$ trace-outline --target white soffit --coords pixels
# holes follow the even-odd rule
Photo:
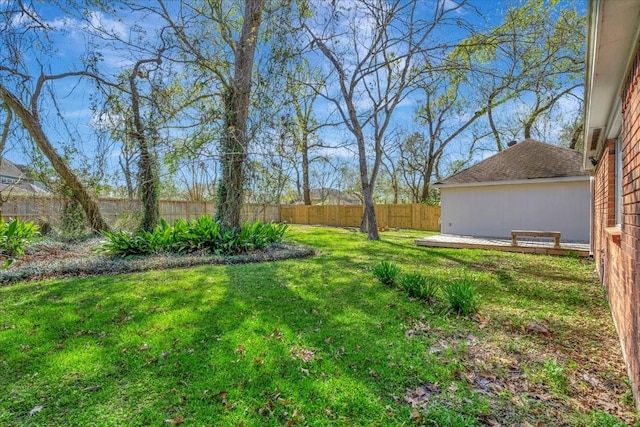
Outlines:
[[[587,69],[585,95],[585,140],[584,163],[585,169],[594,169],[588,157],[599,155],[603,140],[617,137],[620,127],[620,99],[623,81],[634,55],[640,29],[640,0],[591,0],[589,3]],[[595,129],[601,129],[597,147],[590,148]]]

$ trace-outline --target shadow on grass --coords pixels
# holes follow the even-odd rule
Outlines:
[[[413,322],[420,320],[432,328],[446,328],[444,319],[430,315],[426,307],[376,283],[368,270],[385,258],[435,275],[454,267],[459,275],[465,270],[486,274],[485,288],[502,298],[518,287],[519,297],[541,304],[564,299],[553,286],[536,291],[536,281],[557,281],[563,263],[551,263],[552,272],[546,274],[533,257],[512,264],[513,256],[450,250],[426,250],[393,239],[367,243],[361,235],[351,234],[328,248],[326,244],[327,232],[320,230],[318,236],[306,235],[303,243],[324,242],[317,257],[302,260],[231,266],[204,266],[187,269],[17,285],[2,291],[8,302],[2,306],[10,321],[0,331],[0,369],[0,396],[0,424],[92,424],[161,425],[184,418],[185,423],[211,425],[285,425],[289,423],[320,425],[396,425],[409,422],[410,408],[403,403],[406,389],[424,383],[451,384],[462,372],[455,354],[446,360],[431,351],[436,334],[426,333],[421,339],[405,339],[405,332]],[[565,278],[573,290],[580,285],[570,272]]]

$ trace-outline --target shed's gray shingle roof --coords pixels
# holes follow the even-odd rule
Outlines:
[[[527,139],[508,148],[486,159],[443,180],[440,184],[460,184],[482,182],[508,181],[547,178],[572,177],[589,175],[582,168],[582,154],[577,151],[533,140]]]

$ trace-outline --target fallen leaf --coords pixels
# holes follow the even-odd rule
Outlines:
[[[268,338],[271,339],[282,340],[282,332],[280,331],[276,328],[269,336]]]
[[[480,314],[477,314],[473,316],[472,320],[473,320],[478,323],[478,329],[482,329],[486,328],[490,321],[490,316],[484,316]]]
[[[424,383],[414,389],[407,389],[405,396],[405,401],[410,404],[414,408],[419,406],[424,405],[429,402],[430,396],[435,394],[439,394],[441,391],[440,387],[436,384],[430,383]]]
[[[529,332],[534,332],[539,333],[543,335],[548,335],[549,333],[549,328],[544,325],[539,323],[533,322],[525,329]]]
[[[165,419],[165,423],[170,424],[174,424],[180,426],[183,422],[184,424],[184,418],[179,416],[177,416],[171,419]]]
[[[227,404],[226,399],[228,392],[223,390],[224,391],[221,391],[212,397],[216,398],[220,398],[220,399],[224,406],[225,405]]]
[[[422,421],[424,417],[417,408],[413,408],[410,415],[410,420],[412,420],[414,424],[418,425],[418,424],[422,423]]]
[[[481,416],[481,422],[485,425],[492,427],[501,427],[501,425],[499,422],[492,418],[490,418],[486,416]]]
[[[309,374],[310,374],[308,369],[302,368],[301,367],[301,371],[304,375],[309,376]]]
[[[379,379],[379,375],[372,369],[370,369],[369,374],[372,378]]]
[[[144,344],[136,350],[141,351],[146,351],[150,349],[151,348],[150,345],[149,345],[145,343],[146,344]]]
[[[29,415],[32,416],[37,413],[38,413],[43,410],[43,406],[35,406],[34,408],[30,410]]]
[[[324,408],[325,415],[328,417],[332,417],[334,416],[331,409],[327,407],[328,408]]]
[[[302,347],[295,346],[290,349],[290,354],[293,359],[299,359],[305,362],[309,362],[315,359],[315,352],[310,349]]]
[[[236,348],[235,353],[239,355],[244,355],[245,353],[245,347],[244,345],[240,345]]]

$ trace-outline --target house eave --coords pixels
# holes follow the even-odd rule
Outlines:
[[[621,127],[621,96],[625,78],[632,63],[633,55],[640,37],[640,29],[637,24],[640,13],[640,3],[636,0],[618,0],[614,1],[590,0],[588,5],[587,66],[585,80],[584,142],[583,167],[586,171],[592,171],[595,167],[594,162],[599,159],[605,141],[618,137]]]
[[[432,186],[438,189],[456,188],[475,187],[500,186],[511,185],[538,184],[549,184],[560,183],[590,181],[591,177],[587,175],[582,176],[566,177],[543,178],[516,180],[499,181],[477,182],[459,183],[451,184],[437,183]]]

